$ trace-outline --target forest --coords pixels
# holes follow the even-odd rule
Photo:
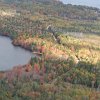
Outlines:
[[[15,46],[19,46],[24,48],[32,52],[33,54],[36,53],[37,55],[36,57],[32,57],[26,65],[14,67],[12,70],[6,71],[0,71],[0,100],[100,100],[100,9],[92,7],[83,6],[79,6],[68,4],[64,4],[57,0],[0,0],[0,35],[6,36],[12,39],[12,44]]]

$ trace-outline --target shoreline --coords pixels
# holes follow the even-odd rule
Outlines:
[[[32,52],[31,48],[26,48],[23,46],[19,44],[18,45],[13,43],[13,41],[14,39],[7,35],[1,34],[0,35],[1,36],[3,36],[8,38],[11,39],[12,43],[13,46],[22,48],[31,52]]]
[[[25,47],[20,45],[21,44],[18,45],[13,43],[13,38],[9,37],[11,36],[5,35],[0,33],[0,37],[1,36],[11,39],[12,42],[11,43],[13,46],[22,48],[32,53],[32,51],[32,50],[26,47],[25,49]],[[0,71],[0,74],[5,74],[7,72],[11,71],[15,68],[21,66],[19,67],[23,67],[22,68],[28,65],[28,63],[27,63],[23,65],[16,65],[11,68],[11,69],[3,71]],[[33,54],[36,56],[38,56],[38,52],[35,52],[34,50]],[[29,60],[30,63],[31,59],[31,57]]]

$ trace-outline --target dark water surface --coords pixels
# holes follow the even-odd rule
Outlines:
[[[0,36],[0,71],[3,71],[8,70],[14,67],[15,66],[19,65],[23,65],[27,63],[28,63],[28,62],[32,56],[34,56],[31,52],[20,47],[17,47],[13,46],[11,42],[12,42],[11,39],[7,38],[9,37]]]

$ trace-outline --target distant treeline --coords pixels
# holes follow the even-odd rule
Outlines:
[[[66,19],[67,18],[73,19],[86,20],[96,20],[100,18],[100,9],[92,7],[82,6],[79,5],[79,6],[68,4],[64,4],[61,2],[57,0],[1,0],[12,5],[13,4],[15,6],[19,6],[23,8],[21,9],[25,9],[26,7],[26,9],[31,11],[32,13],[33,11],[40,12],[42,14],[52,16],[61,17]]]

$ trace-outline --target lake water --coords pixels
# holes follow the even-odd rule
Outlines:
[[[100,8],[100,0],[60,0],[63,2],[67,4],[82,5],[83,5],[95,7]]]
[[[14,66],[27,64],[31,57],[34,56],[31,52],[20,47],[16,47],[12,45],[12,42],[10,38],[2,36],[0,36],[0,71],[3,71],[8,70],[14,67]]]

